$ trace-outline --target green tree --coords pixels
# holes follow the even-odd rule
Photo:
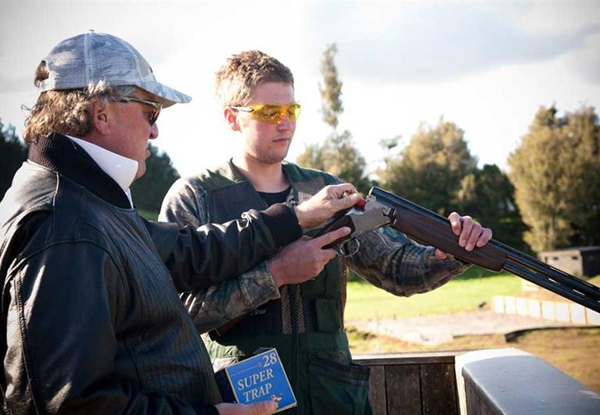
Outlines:
[[[317,144],[308,144],[305,148],[304,152],[299,155],[296,160],[296,163],[302,166],[322,170],[324,170],[324,166],[325,164],[322,158],[323,154],[321,150],[321,146]]]
[[[27,158],[27,147],[23,141],[19,138],[15,132],[15,127],[11,125],[5,126],[0,118],[0,201],[5,193],[11,185],[12,179],[16,171]]]
[[[323,84],[319,84],[322,101],[322,107],[321,112],[324,120],[331,128],[331,133],[322,145],[316,144],[308,145],[303,153],[299,155],[296,161],[301,166],[327,171],[345,181],[353,184],[363,193],[369,190],[370,184],[365,172],[365,160],[354,144],[351,133],[346,130],[340,135],[337,130],[340,115],[344,112],[341,97],[342,84],[339,80],[337,69],[334,60],[337,50],[336,44],[331,44],[324,52],[321,63],[321,72],[323,76]]]
[[[459,193],[463,185],[464,178],[475,173],[477,162],[476,157],[472,156],[464,139],[464,132],[453,123],[446,122],[441,117],[438,124],[434,129],[422,123],[418,131],[403,150],[398,157],[387,156],[385,166],[378,171],[378,175],[381,186],[393,192],[440,214],[446,216],[452,211],[460,208]]]
[[[164,197],[172,184],[180,177],[177,171],[173,166],[169,156],[164,152],[159,152],[156,146],[150,145],[149,148],[151,155],[146,161],[146,173],[132,184],[131,191],[134,202],[138,208],[155,212],[159,211]]]
[[[337,68],[335,64],[335,56],[337,53],[337,46],[335,43],[328,46],[323,54],[321,62],[321,73],[323,77],[323,84],[319,83],[319,88],[322,101],[322,107],[321,112],[324,120],[332,129],[335,133],[339,122],[339,117],[344,111],[341,98],[342,92],[342,82],[339,80]]]
[[[516,190],[515,197],[525,222],[531,229],[525,233],[525,239],[535,251],[550,250],[575,244],[582,245],[595,244],[600,238],[600,130],[597,117],[593,108],[584,106],[574,113],[568,113],[562,117],[557,116],[557,109],[553,106],[549,108],[541,107],[536,114],[527,134],[523,138],[518,148],[509,155],[508,163],[510,168],[509,177]]]
[[[564,133],[567,138],[567,147],[571,150],[563,153],[564,161],[569,169],[568,176],[571,182],[570,186],[571,192],[568,199],[568,213],[572,231],[570,243],[574,245],[595,245],[600,244],[600,127],[597,115],[593,107],[582,107],[578,112],[565,114],[566,122],[564,128]]]
[[[477,169],[474,173],[465,176],[461,182],[461,188],[457,195],[459,204],[458,211],[469,215],[493,230],[494,239],[502,242],[521,251],[529,251],[528,246],[524,243],[523,234],[527,229],[521,218],[520,212],[514,198],[514,187],[505,173],[496,165],[484,165],[481,170]]]

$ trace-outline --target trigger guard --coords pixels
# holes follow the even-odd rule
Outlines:
[[[356,239],[352,239],[350,240],[345,242],[337,247],[336,250],[337,251],[339,255],[341,255],[345,257],[350,257],[357,253],[359,251],[360,247],[360,242]]]

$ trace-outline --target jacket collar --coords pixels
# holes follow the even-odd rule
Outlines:
[[[228,173],[229,178],[237,182],[243,182],[248,181],[247,177],[244,174],[234,163],[232,158],[230,158],[227,163]],[[282,169],[284,174],[292,186],[292,188],[297,181],[295,175],[291,174],[291,169],[293,165],[288,162],[284,160],[281,164]]]
[[[37,142],[30,144],[28,158],[32,161],[62,175],[84,187],[93,194],[114,205],[121,208],[131,208],[130,202],[121,187],[97,165],[89,155],[79,146],[67,137],[63,135],[54,133],[47,137],[40,137]]]

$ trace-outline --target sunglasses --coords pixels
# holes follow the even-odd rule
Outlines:
[[[301,107],[299,103],[292,103],[288,104],[257,104],[244,107],[242,106],[232,106],[231,108],[235,110],[250,113],[250,117],[258,121],[270,124],[280,124],[287,114],[291,122],[296,122],[301,112]]]
[[[128,96],[120,97],[116,101],[123,103],[133,102],[137,102],[148,105],[154,108],[154,112],[148,113],[148,120],[151,127],[155,124],[160,114],[162,108],[162,104],[158,102],[144,99],[138,97]]]

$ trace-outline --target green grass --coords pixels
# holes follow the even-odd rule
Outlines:
[[[455,337],[452,341],[437,345],[427,345],[406,342],[392,337],[361,331],[347,323],[347,331],[352,354],[389,353],[448,350],[475,350],[514,347],[538,356],[579,381],[594,391],[600,394],[600,361],[596,356],[600,346],[600,328],[592,326],[588,327],[535,329],[522,334],[509,343],[502,333]],[[366,319],[403,318],[422,315],[446,314],[477,309],[478,304],[483,301],[490,302],[492,295],[520,295],[523,279],[509,274],[497,274],[491,277],[477,278],[473,275],[452,280],[446,285],[428,293],[416,295],[408,298],[396,297],[365,283],[351,282],[348,286],[348,303],[346,309],[346,321]],[[591,283],[600,286],[600,276],[587,280]]]
[[[156,221],[158,217],[158,212],[153,212],[140,209],[138,209],[139,212],[141,216],[145,218],[145,219],[152,220]]]
[[[493,295],[514,295],[521,292],[522,278],[513,275],[504,273],[482,278],[454,279],[442,287],[427,293],[414,295],[410,297],[398,297],[363,282],[348,282],[348,295],[344,320],[392,319],[441,314],[450,314],[460,312],[477,310],[480,304],[485,303],[489,306]]]

